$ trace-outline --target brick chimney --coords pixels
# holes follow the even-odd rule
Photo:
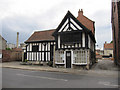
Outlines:
[[[19,32],[17,32],[17,38],[16,45],[18,49],[19,39]]]
[[[83,9],[80,10],[80,8],[78,12],[78,17],[81,16],[83,16]]]
[[[78,17],[77,18],[80,22],[82,24],[90,30],[91,30],[94,35],[95,33],[95,28],[94,23],[96,23],[85,16],[83,14],[83,9],[79,9],[78,13]]]

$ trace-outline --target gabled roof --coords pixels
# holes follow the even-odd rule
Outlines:
[[[52,37],[52,33],[56,30],[54,29],[50,30],[38,31],[34,32],[31,36],[27,41],[24,42],[26,43],[31,42],[42,41],[46,41],[55,40],[53,36]]]
[[[90,32],[90,30],[88,29],[82,24],[77,20],[78,19],[74,17],[70,11],[67,12],[67,13],[60,24],[59,25],[56,30],[53,34],[54,36],[56,32],[57,33],[62,26],[65,22],[67,19],[67,18],[71,18],[75,21],[76,21],[77,24],[83,28],[84,28],[84,31],[86,31]]]
[[[93,40],[95,42],[96,42],[95,38],[91,30],[90,30],[81,23],[78,19],[74,17],[70,11],[69,10],[59,25],[56,30],[52,35],[54,36],[58,34],[58,32],[68,18],[72,18],[79,26],[83,28],[83,32],[87,32]]]

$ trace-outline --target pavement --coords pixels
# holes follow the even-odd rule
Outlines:
[[[100,62],[96,63],[90,70],[83,70],[75,69],[61,68],[55,68],[47,66],[43,66],[33,65],[21,65],[20,62],[14,62],[16,61],[12,62],[5,62],[1,64],[3,65],[0,65],[1,67],[6,68],[19,69],[28,70],[37,71],[41,71],[56,72],[71,73],[83,75],[81,74],[86,75],[97,76],[95,75],[100,76],[98,75],[103,76],[110,76],[114,77],[112,76],[118,77],[118,71],[117,67],[114,67],[114,69],[103,69],[105,68],[101,69],[100,66],[101,68],[101,64],[103,68],[104,66],[105,65],[100,63],[102,62]],[[106,65],[110,67],[110,65],[107,65],[106,63]]]

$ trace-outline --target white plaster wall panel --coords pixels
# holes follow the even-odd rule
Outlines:
[[[81,47],[81,44],[79,42],[79,47]]]
[[[67,30],[69,26],[68,25],[64,28],[63,32],[67,31]]]
[[[29,60],[31,60],[31,53],[29,53]]]
[[[42,47],[42,51],[44,51],[44,45],[42,44],[41,43]]]
[[[32,61],[33,59],[33,51],[32,53]]]
[[[48,45],[46,42],[46,51],[48,51],[48,47],[47,49]]]
[[[27,47],[27,51],[29,51],[29,44]]]
[[[76,43],[75,46],[76,47],[78,47]]]
[[[70,20],[79,30],[83,30],[82,29],[74,20],[70,18]]]
[[[73,30],[77,30],[71,23],[70,26],[71,26]]]
[[[82,33],[82,47],[85,47],[85,33]]]
[[[41,43],[39,43],[39,51],[41,51]]]
[[[60,34],[58,37],[58,48],[60,48]]]
[[[41,52],[39,52],[39,58],[41,62]]]
[[[58,32],[61,32],[64,27],[68,22],[68,18],[65,23],[63,25]]]
[[[48,43],[48,49],[50,52],[50,43]]]
[[[37,61],[39,61],[39,57],[38,59],[39,55],[38,57],[38,51],[37,53]]]
[[[42,61],[44,61],[44,52],[42,52]]]
[[[50,52],[48,52],[48,61],[50,61]]]

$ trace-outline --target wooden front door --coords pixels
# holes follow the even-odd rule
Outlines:
[[[71,51],[66,51],[66,68],[71,68]]]

